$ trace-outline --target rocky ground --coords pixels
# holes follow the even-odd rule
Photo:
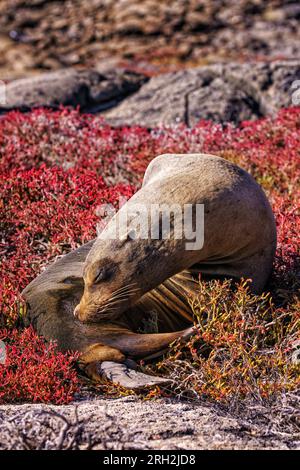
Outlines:
[[[300,8],[299,3],[287,0],[243,0],[239,1],[229,0],[175,0],[164,2],[157,0],[93,0],[89,1],[79,0],[48,1],[44,0],[2,0],[0,4],[0,78],[5,79],[72,66],[94,66],[104,61],[119,63],[124,61],[134,67],[145,69],[150,75],[160,71],[176,69],[185,66],[196,66],[223,61],[242,61],[300,57],[300,35],[299,28]]]
[[[154,401],[145,401],[133,396],[116,399],[100,399],[78,402],[65,406],[31,405],[12,405],[0,406],[0,449],[92,449],[96,450],[113,449],[117,450],[148,449],[214,450],[227,449],[242,450],[265,449],[300,449],[300,434],[294,432],[288,428],[283,430],[282,425],[283,421],[292,420],[287,405],[272,410],[257,406],[248,409],[247,413],[233,414],[207,404],[195,404],[168,399],[158,399]]]

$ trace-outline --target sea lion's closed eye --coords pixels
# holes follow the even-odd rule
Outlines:
[[[95,284],[101,282],[110,280],[113,277],[116,270],[116,267],[109,267],[105,266],[103,267],[99,267],[95,274],[94,281],[93,279],[93,284]]]

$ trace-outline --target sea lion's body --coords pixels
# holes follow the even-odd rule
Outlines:
[[[270,274],[276,246],[276,230],[273,214],[264,192],[249,174],[235,165],[219,157],[201,154],[186,155],[164,155],[153,160],[146,171],[142,187],[117,214],[117,219],[125,208],[138,203],[147,207],[156,204],[204,204],[204,246],[198,250],[186,250],[186,239],[176,239],[157,240],[143,239],[131,240],[125,243],[114,240],[107,241],[107,237],[99,238],[65,256],[48,268],[25,289],[24,296],[29,305],[29,319],[41,335],[57,341],[60,348],[80,351],[88,362],[107,360],[123,361],[125,357],[140,358],[155,354],[166,347],[170,341],[183,334],[183,329],[193,322],[188,297],[197,295],[197,278],[200,273],[209,277],[251,278],[253,292],[261,292]],[[106,260],[111,255],[120,273],[110,282],[100,284],[97,300],[108,299],[111,292],[128,282],[134,282],[138,287],[127,303],[123,301],[116,305],[113,316],[99,314],[103,309],[94,308],[91,290],[84,286],[83,275],[96,264],[103,254]],[[153,313],[157,318],[157,334],[138,334]],[[74,319],[73,309],[79,303],[79,318],[87,323]],[[110,222],[101,234],[108,234],[112,227]],[[89,351],[96,351],[90,358]],[[93,291],[98,290],[95,284]]]

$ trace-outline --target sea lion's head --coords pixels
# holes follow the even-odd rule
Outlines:
[[[99,238],[96,240],[86,260],[83,272],[84,286],[84,291],[80,302],[76,307],[73,314],[80,320],[86,322],[92,321],[111,320],[119,318],[122,313],[133,305],[141,296],[146,291],[142,288],[145,284],[143,262],[145,254],[142,255],[143,248],[141,240],[135,240],[128,236],[124,239],[106,240]]]

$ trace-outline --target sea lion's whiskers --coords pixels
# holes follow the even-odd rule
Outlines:
[[[104,306],[100,308],[102,309],[97,310],[96,314],[97,318],[100,314],[102,318],[106,318],[112,313],[114,312],[112,311],[118,309],[114,307],[109,307],[109,309],[105,309],[107,308]],[[86,313],[92,317],[96,317],[95,316],[94,310],[90,309],[86,309]]]
[[[124,295],[116,296],[112,298],[106,303],[105,304],[105,309],[108,306],[116,304],[120,302],[124,302],[124,301],[128,300],[129,295],[136,292],[136,290],[132,290],[134,291],[130,291],[127,295],[127,292],[125,296],[125,293]]]
[[[133,293],[136,291],[133,291],[125,295],[122,295],[113,297],[106,302],[105,305],[108,306],[116,304],[120,302],[123,302],[129,299],[131,293]]]
[[[138,283],[134,282],[129,284],[128,284],[124,286],[123,286],[116,290],[116,292],[120,291],[124,289],[128,289],[126,288],[133,286],[137,284]]]
[[[132,294],[137,292],[141,289],[137,288],[133,288],[123,292],[122,293],[114,294],[112,295],[111,299],[121,298],[123,297],[127,297]]]
[[[127,290],[128,290],[132,287],[133,289],[133,286],[138,286],[137,285],[136,281],[135,283],[132,283],[122,287],[113,292],[112,296],[113,295],[115,295],[120,293],[127,292]],[[139,289],[137,287],[135,288]]]
[[[118,291],[114,291],[111,295],[111,300],[118,299],[123,297],[127,297],[134,293],[138,292],[140,290],[137,286],[137,288],[133,288],[127,287],[128,288],[121,291],[123,292]]]
[[[98,310],[98,313],[100,313],[104,311],[107,311],[107,309],[112,308],[117,309],[117,307],[112,307],[115,305],[121,302],[123,302],[127,299],[120,299],[122,300],[117,300],[113,302],[109,302],[104,304],[101,308],[101,309]]]
[[[125,297],[139,290],[137,289],[133,289],[125,291],[124,291],[120,293],[116,294],[114,292],[111,296],[111,299],[113,299]]]
[[[110,299],[102,305],[100,309],[97,310],[97,315],[101,315],[103,319],[104,318],[108,317],[113,311],[118,310],[118,309],[119,308],[114,306],[127,301],[130,295],[131,295],[139,291],[139,288],[135,287],[130,287],[135,285],[135,283],[132,283],[119,289],[114,292],[113,293]],[[87,309],[87,314],[89,314],[89,309]]]
[[[128,296],[123,297],[114,299],[112,299],[106,303],[105,304],[105,308],[111,305],[115,305],[121,302],[123,302],[127,300],[128,300]]]
[[[104,314],[102,315],[107,315],[111,313],[113,311],[117,310],[117,308],[115,307],[111,307],[107,308],[102,308],[104,309],[100,311],[102,312],[98,312]]]

